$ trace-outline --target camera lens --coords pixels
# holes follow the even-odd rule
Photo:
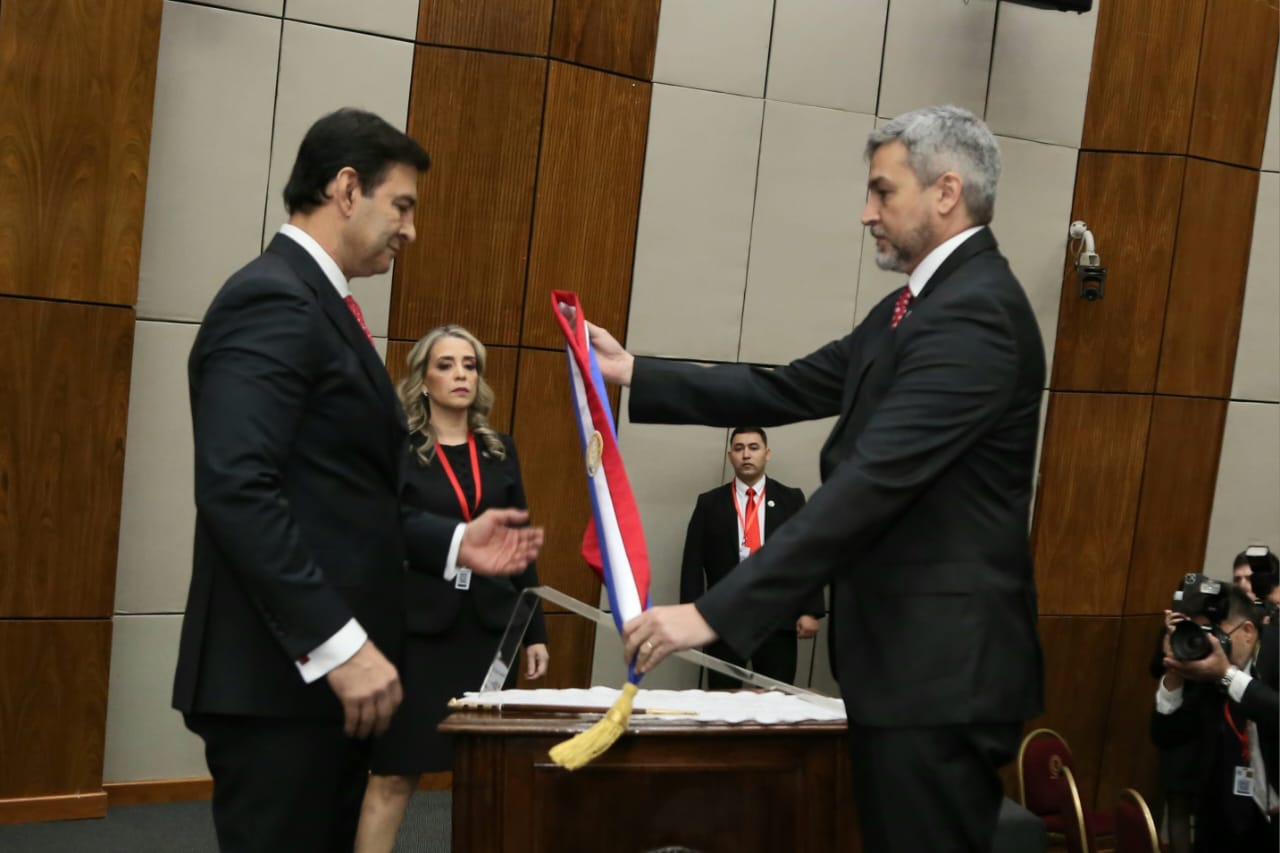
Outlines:
[[[1170,644],[1173,657],[1180,661],[1193,661],[1202,660],[1210,654],[1211,650],[1208,634],[1208,629],[1193,622],[1183,621],[1176,624],[1170,638]]]

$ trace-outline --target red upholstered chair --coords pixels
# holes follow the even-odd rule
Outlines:
[[[1125,789],[1121,794],[1115,817],[1116,843],[1116,853],[1160,853],[1161,849],[1156,827],[1151,813],[1143,797],[1135,789]]]
[[[1066,793],[1063,799],[1061,811],[1062,825],[1067,853],[1097,853],[1098,849],[1095,837],[1085,813],[1072,772],[1069,767],[1063,766],[1061,771]]]
[[[1024,737],[1017,759],[1018,786],[1020,801],[1025,808],[1042,819],[1051,840],[1058,840],[1065,834],[1064,807],[1068,806],[1068,788],[1062,773],[1063,768],[1075,768],[1072,753],[1066,741],[1054,731],[1045,727],[1031,731]],[[1097,834],[1110,837],[1114,832],[1114,816],[1105,813],[1093,814],[1082,806],[1085,817]]]

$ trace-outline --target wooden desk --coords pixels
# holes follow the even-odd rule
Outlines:
[[[452,848],[455,853],[639,853],[679,843],[702,853],[787,853],[803,851],[860,851],[843,723],[810,723],[770,726],[706,724],[644,716],[633,717],[631,731],[594,763],[569,773],[550,762],[547,749],[570,735],[585,729],[599,717],[570,714],[455,712],[440,727],[455,736]]]

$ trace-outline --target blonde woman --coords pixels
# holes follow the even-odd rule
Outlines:
[[[501,578],[482,578],[463,570],[451,581],[416,573],[406,575],[406,644],[400,668],[405,698],[386,733],[373,744],[370,778],[362,809],[356,847],[358,853],[389,853],[420,774],[451,769],[451,738],[436,731],[450,698],[479,687],[521,589],[539,584],[533,563],[522,574]],[[486,354],[483,344],[463,328],[449,324],[429,331],[413,348],[408,359],[409,374],[398,386],[411,434],[406,503],[438,514],[469,520],[490,506],[526,508],[526,500],[513,439],[487,425],[495,395],[484,379]],[[545,674],[549,660],[543,616],[538,608],[525,635],[526,673],[533,680]]]

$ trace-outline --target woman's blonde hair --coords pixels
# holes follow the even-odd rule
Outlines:
[[[489,454],[499,459],[505,458],[505,449],[497,433],[489,426],[487,418],[492,409],[495,395],[484,378],[487,358],[485,347],[478,339],[461,326],[451,324],[432,329],[415,344],[407,358],[408,374],[398,384],[397,389],[405,412],[411,434],[419,435],[423,439],[416,449],[417,458],[424,465],[431,464],[438,438],[430,419],[430,405],[425,395],[423,386],[433,347],[441,338],[454,337],[469,343],[475,352],[477,379],[476,395],[468,411],[468,427],[482,442]]]

